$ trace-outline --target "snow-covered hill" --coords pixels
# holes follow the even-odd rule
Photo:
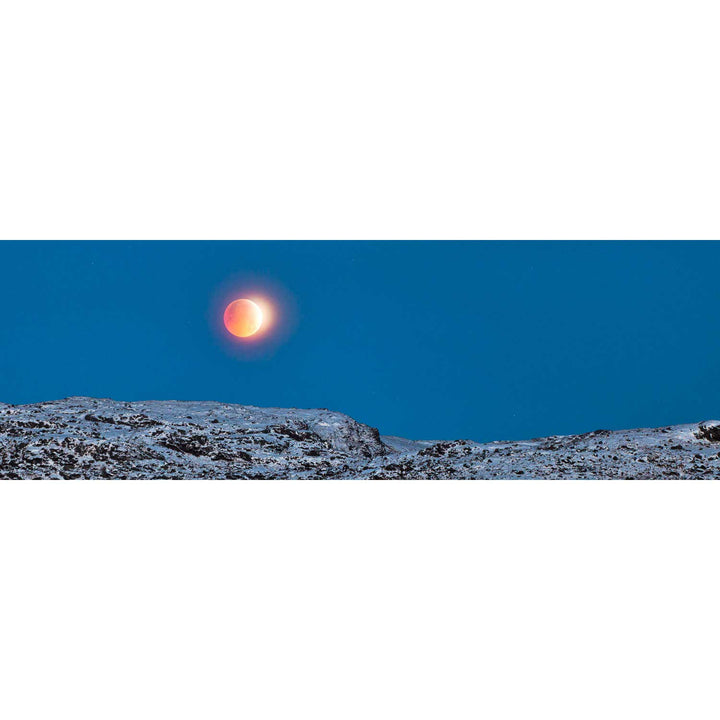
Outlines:
[[[519,442],[476,443],[471,441],[433,442],[381,436],[377,430],[336,412],[325,410],[275,409],[207,402],[154,401],[127,403],[103,399],[76,397],[58,401],[18,406],[0,404],[0,478],[13,479],[168,479],[481,479],[504,478],[529,479],[720,479],[720,423],[715,422],[615,432],[600,430],[580,435],[551,437]]]

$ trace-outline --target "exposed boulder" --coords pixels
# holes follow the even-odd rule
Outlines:
[[[695,434],[697,438],[707,440],[711,442],[720,442],[720,421],[710,420],[712,421],[705,421],[698,424],[698,428]]]

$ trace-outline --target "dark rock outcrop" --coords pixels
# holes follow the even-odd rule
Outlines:
[[[704,439],[713,442],[720,442],[720,421],[707,421],[699,423],[696,435],[699,439]]]

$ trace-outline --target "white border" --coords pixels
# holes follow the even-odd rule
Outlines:
[[[1,487],[0,541],[2,568],[0,671],[3,681],[0,708],[3,717],[76,719],[237,718],[473,718],[716,718],[720,705],[716,689],[716,648],[720,635],[717,605],[716,550],[720,536],[716,510],[720,484],[567,482],[411,483],[74,483],[7,483]]]
[[[224,239],[297,239],[719,238],[720,95],[714,90],[719,59],[717,36],[720,8],[709,0],[607,0],[603,3],[562,0],[458,1],[367,0],[362,3],[325,0],[207,1],[129,0],[121,4],[76,0],[7,0],[0,19],[0,203],[0,238]]]

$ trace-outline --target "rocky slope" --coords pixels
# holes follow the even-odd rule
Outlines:
[[[475,443],[470,441],[432,442],[380,436],[378,431],[339,413],[324,410],[274,409],[206,402],[122,402],[90,398],[73,398],[24,406],[0,405],[0,479],[355,479],[504,479],[720,479],[720,422],[612,432],[603,430],[572,436],[556,436],[520,442]]]

